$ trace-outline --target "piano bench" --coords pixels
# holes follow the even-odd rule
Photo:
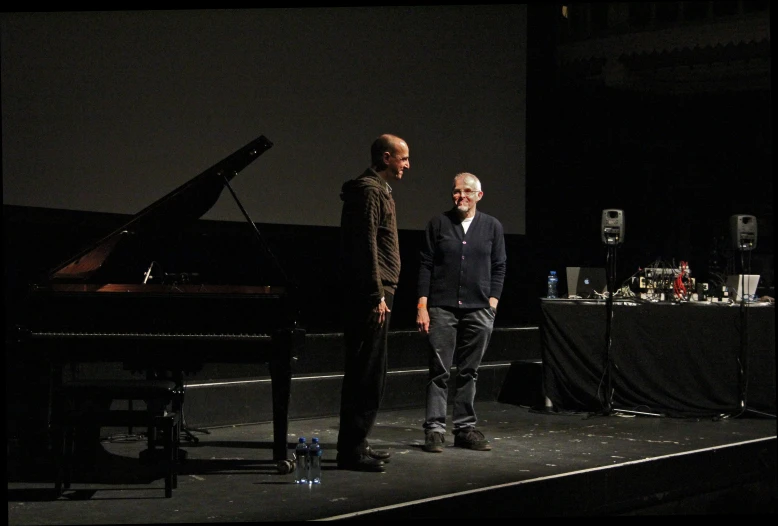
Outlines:
[[[75,456],[76,437],[82,437],[75,429],[97,431],[91,438],[99,441],[99,429],[103,427],[146,427],[148,431],[148,451],[152,466],[162,466],[165,471],[165,498],[172,498],[172,490],[177,487],[177,478],[181,425],[181,405],[183,394],[179,386],[171,380],[149,379],[131,379],[127,380],[81,380],[64,383],[56,388],[51,420],[52,424],[53,450],[56,468],[55,492],[58,497],[62,495],[64,489],[70,488]],[[145,407],[116,410],[110,409],[112,400],[145,400]],[[158,442],[163,446],[161,452],[157,447]]]

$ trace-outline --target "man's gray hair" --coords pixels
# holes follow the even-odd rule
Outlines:
[[[456,175],[453,180],[453,187],[456,187],[456,183],[459,178],[464,179],[471,178],[474,182],[475,190],[482,192],[481,183],[478,177],[471,173],[467,172],[461,172]]]

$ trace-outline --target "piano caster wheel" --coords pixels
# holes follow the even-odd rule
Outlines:
[[[282,460],[277,463],[277,469],[280,474],[288,474],[294,471],[294,460]]]

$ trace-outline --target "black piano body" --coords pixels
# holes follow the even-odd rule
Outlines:
[[[23,303],[19,337],[22,351],[38,353],[50,364],[52,382],[61,382],[63,366],[81,362],[122,362],[128,370],[153,374],[168,372],[175,381],[183,383],[185,375],[198,373],[206,363],[268,363],[271,380],[274,439],[273,456],[276,461],[286,460],[288,455],[288,414],[291,386],[292,364],[304,351],[305,331],[298,326],[294,285],[283,276],[282,283],[272,285],[209,283],[200,276],[191,280],[188,276],[157,277],[158,272],[149,265],[149,257],[163,258],[161,254],[144,254],[145,259],[135,262],[132,274],[111,269],[127,268],[126,253],[121,248],[147,236],[164,237],[165,232],[174,234],[212,207],[222,190],[236,174],[273,145],[261,136],[148,207],[110,234],[48,272],[44,279],[30,286]],[[255,225],[238,201],[257,237],[261,239]],[[252,261],[235,261],[240,266],[252,265]],[[129,275],[138,276],[132,282],[125,277]],[[163,244],[149,245],[158,251]]]

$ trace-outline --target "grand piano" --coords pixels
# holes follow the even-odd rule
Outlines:
[[[213,206],[227,187],[250,225],[249,241],[257,243],[257,260],[235,260],[235,266],[265,268],[273,256],[230,185],[230,180],[273,145],[262,135],[131,217],[126,223],[53,268],[28,288],[18,333],[22,348],[45,356],[52,369],[52,382],[61,381],[65,365],[90,361],[122,362],[127,370],[148,375],[166,375],[183,385],[185,375],[197,373],[207,363],[268,363],[271,378],[273,422],[273,457],[281,470],[288,458],[288,411],[290,399],[292,364],[304,351],[305,332],[298,324],[294,283],[277,267],[273,284],[234,284],[197,272],[165,272],[163,262],[169,262],[176,243],[164,242],[166,236],[174,237]]]

